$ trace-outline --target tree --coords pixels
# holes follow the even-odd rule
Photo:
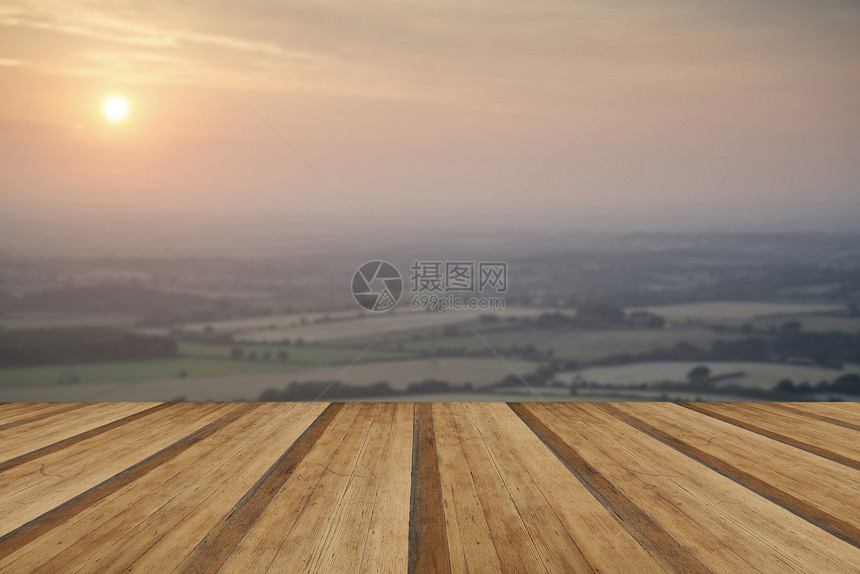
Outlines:
[[[795,335],[801,333],[801,323],[797,321],[790,321],[782,324],[779,330],[780,334],[785,335]]]
[[[710,369],[706,366],[700,365],[695,367],[688,372],[687,378],[690,383],[700,383],[704,382],[708,380],[710,376]]]
[[[625,314],[623,310],[614,305],[597,303],[578,307],[576,316],[577,320],[584,325],[591,326],[618,325],[623,323],[625,318]]]
[[[277,356],[280,361],[285,362],[288,360],[288,354],[285,350],[281,349],[280,351],[279,349]]]
[[[785,379],[778,382],[774,389],[775,391],[785,393],[791,393],[795,392],[795,385],[792,380]]]
[[[242,359],[244,356],[244,352],[242,348],[238,347],[235,347],[231,349],[230,356],[232,359]]]

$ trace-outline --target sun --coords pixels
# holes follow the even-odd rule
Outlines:
[[[115,96],[111,96],[105,100],[102,107],[105,117],[110,121],[115,123],[121,121],[128,115],[130,108],[128,101],[121,97]]]

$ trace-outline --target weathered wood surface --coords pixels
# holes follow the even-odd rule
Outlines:
[[[0,405],[0,572],[638,572],[860,572],[860,404],[485,403],[8,403]]]

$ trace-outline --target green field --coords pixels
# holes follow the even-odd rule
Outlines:
[[[188,378],[205,376],[285,371],[303,368],[298,364],[257,361],[238,361],[198,358],[179,358],[175,359],[84,364],[72,366],[51,366],[17,367],[0,369],[0,386],[53,385],[61,384],[73,378],[79,383],[98,383],[142,381],[146,380],[176,378],[184,371]]]
[[[480,316],[488,312],[471,310],[439,312],[420,312],[408,310],[391,314],[385,313],[367,316],[361,319],[351,318],[343,320],[263,330],[245,331],[235,334],[237,339],[247,342],[262,343],[275,342],[287,339],[294,341],[300,337],[307,342],[355,341],[378,335],[423,329],[443,329],[446,325],[479,321]],[[526,309],[507,309],[493,312],[501,317],[537,315],[541,311]],[[348,312],[354,317],[356,313]]]
[[[766,329],[770,327],[779,327],[785,323],[795,321],[801,324],[803,331],[814,332],[824,332],[841,331],[847,333],[853,333],[860,332],[860,317],[848,317],[820,315],[786,315],[776,318],[761,318],[750,321],[757,329]]]
[[[350,363],[361,354],[361,349],[338,348],[315,346],[291,346],[287,347],[266,345],[240,346],[246,354],[254,350],[258,355],[257,359],[230,359],[230,353],[233,346],[222,346],[184,343],[180,345],[181,358],[157,360],[82,364],[71,366],[44,366],[0,368],[0,385],[7,386],[64,384],[74,380],[80,383],[94,383],[140,381],[177,378],[184,371],[188,378],[210,376],[292,371],[314,367]],[[411,358],[414,354],[380,350],[368,350],[358,358],[357,362],[384,361]],[[278,361],[277,352],[282,349],[289,353],[287,361]],[[262,360],[262,354],[268,350],[272,357],[269,361]]]
[[[252,352],[257,352],[259,362],[263,352],[270,352],[274,363],[279,363],[277,353],[282,350],[288,352],[288,358],[285,364],[302,366],[325,365],[348,363],[354,360],[361,353],[361,349],[346,348],[309,345],[292,345],[288,346],[278,345],[209,345],[189,343],[181,343],[180,352],[184,355],[189,357],[230,359],[231,349],[240,348],[246,356]],[[358,362],[382,361],[409,358],[416,354],[393,351],[369,349],[360,356]],[[237,362],[248,363],[256,362],[248,359],[243,359]]]
[[[501,361],[495,358],[469,359],[410,360],[375,363],[318,367],[292,371],[245,373],[230,373],[223,371],[207,376],[195,376],[177,379],[176,374],[161,376],[152,369],[145,380],[127,380],[111,384],[115,380],[108,377],[98,384],[94,379],[80,384],[52,386],[47,385],[13,386],[0,387],[0,400],[23,400],[102,401],[106,400],[139,401],[159,400],[168,401],[181,397],[191,401],[208,401],[257,400],[261,393],[268,389],[283,389],[292,381],[329,381],[336,379],[355,385],[366,385],[386,380],[394,389],[405,389],[410,383],[433,379],[444,380],[458,384],[470,382],[477,386],[493,383],[511,375],[511,369],[520,374],[531,373],[538,364],[524,361]],[[225,362],[234,365],[240,362]]]
[[[328,312],[312,312],[281,315],[270,315],[205,323],[190,323],[182,326],[182,330],[200,332],[210,327],[215,333],[244,333],[265,332],[278,329],[293,328],[307,328],[317,325],[321,321],[340,322],[340,320],[353,320],[362,316],[373,316],[356,308],[356,310]]]
[[[839,311],[843,311],[845,307],[841,305],[809,304],[773,302],[707,302],[701,303],[680,304],[626,309],[629,311],[646,310],[672,321],[699,321],[729,324],[741,321],[748,321],[756,318],[780,315],[792,315]]]
[[[584,381],[602,384],[651,384],[663,382],[683,383],[687,381],[686,374],[697,365],[704,365],[710,368],[712,376],[743,372],[743,376],[723,380],[716,383],[717,387],[734,384],[757,389],[772,389],[780,380],[789,379],[797,383],[809,382],[813,385],[823,380],[831,381],[845,374],[860,372],[860,365],[847,365],[841,370],[777,363],[721,362],[704,362],[653,362],[616,366],[587,368],[577,371],[558,374],[557,378],[567,383],[577,377]]]
[[[131,327],[139,317],[133,315],[105,313],[15,313],[0,318],[0,327],[11,330],[20,329],[72,328],[77,327]]]
[[[706,348],[715,339],[733,337],[725,334],[719,335],[705,329],[693,328],[649,330],[644,329],[585,331],[575,331],[564,333],[537,330],[488,332],[480,335],[486,342],[498,349],[508,350],[512,345],[524,346],[530,344],[543,354],[552,349],[554,359],[584,361],[590,361],[622,353],[636,354],[663,348],[670,348],[683,341]],[[432,352],[439,348],[448,349],[463,349],[467,352],[486,350],[486,343],[467,330],[466,334],[452,337],[440,337],[415,341],[408,337],[396,338],[396,334],[387,336],[387,341],[378,347],[386,349],[398,349],[402,345],[403,350],[417,352]]]
[[[294,313],[329,311],[344,310],[349,310],[355,307],[355,302],[352,297],[343,297],[341,298],[297,299],[280,299],[256,301],[249,301],[250,306],[273,313],[296,312]]]

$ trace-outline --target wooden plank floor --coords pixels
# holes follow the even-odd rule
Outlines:
[[[860,405],[853,403],[671,404],[667,403],[0,403],[0,572],[645,572],[860,572]]]

